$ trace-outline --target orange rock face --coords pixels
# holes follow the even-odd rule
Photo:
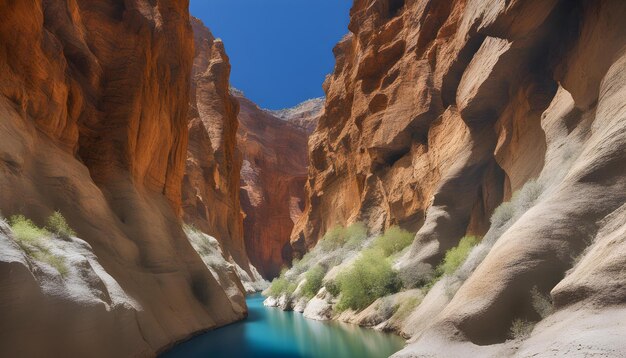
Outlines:
[[[216,238],[228,254],[243,267],[247,266],[247,259],[243,237],[243,220],[239,200],[239,187],[241,163],[241,155],[236,146],[239,108],[237,100],[229,94],[230,65],[222,42],[215,39],[207,28],[198,19],[192,18],[192,25],[196,44],[192,78],[192,92],[190,100],[189,121],[189,145],[187,153],[187,162],[183,184],[183,205],[185,222]]]
[[[295,221],[300,217],[304,204],[304,188],[307,170],[307,129],[312,127],[321,113],[320,100],[313,100],[293,109],[279,112],[283,118],[276,117],[275,113],[263,110],[239,93],[237,97],[241,106],[239,117],[238,143],[243,155],[243,163],[241,183],[241,202],[245,214],[244,225],[246,248],[251,261],[266,277],[273,277],[278,275],[282,267],[290,262],[292,257],[292,249],[290,243],[290,234]]]
[[[428,2],[380,1],[356,0],[351,11],[350,33],[335,47],[336,69],[325,83],[327,98],[325,112],[309,143],[310,166],[307,187],[308,201],[302,218],[297,224],[291,238],[294,246],[303,251],[312,246],[326,230],[335,225],[363,221],[375,232],[395,224],[413,231],[422,227],[428,208],[435,202],[461,198],[464,206],[455,209],[454,218],[449,225],[450,235],[454,236],[468,231],[468,222],[473,222],[471,231],[484,232],[489,214],[501,199],[503,175],[491,153],[496,143],[492,130],[464,121],[454,101],[454,94],[461,76],[458,67],[472,58],[465,53],[477,50],[477,39],[467,39],[462,43],[452,41],[462,12],[445,1],[436,4]],[[456,182],[451,180],[445,194],[440,194],[443,181],[461,171],[469,173]]]
[[[43,356],[52,352],[66,356],[154,356],[158,350],[195,332],[229,323],[245,315],[244,309],[234,309],[229,298],[190,245],[180,225],[181,186],[185,165],[187,144],[190,77],[193,61],[193,37],[186,1],[172,0],[91,1],[87,0],[54,0],[50,1],[5,1],[0,4],[0,193],[0,209],[3,215],[24,214],[41,226],[50,214],[59,209],[88,249],[93,251],[98,263],[84,260],[68,263],[70,270],[92,267],[97,276],[86,277],[103,294],[93,298],[72,296],[62,289],[67,283],[59,277],[52,289],[37,281],[22,258],[4,257],[0,265],[0,313],[1,317],[0,356]],[[231,136],[219,143],[220,134],[208,133],[213,145],[222,146],[215,157],[228,156],[228,140],[235,138],[235,127],[224,130]],[[237,104],[226,97],[210,98],[234,115]],[[234,176],[234,190],[222,189],[236,201],[239,177]],[[32,344],[33,326],[40,330],[38,344]],[[17,300],[11,294],[28,291]],[[224,185],[217,174],[216,185]],[[207,91],[206,96],[220,94]],[[224,86],[215,79],[216,87]]]
[[[625,66],[626,27],[621,20],[626,14],[624,1],[514,1],[456,0],[445,1],[355,0],[351,12],[350,33],[335,47],[336,68],[325,84],[327,98],[325,112],[309,141],[309,166],[306,207],[291,236],[294,247],[304,253],[333,225],[364,221],[374,233],[394,223],[417,232],[410,249],[394,262],[394,269],[415,279],[409,283],[422,288],[444,256],[466,233],[484,236],[456,271],[445,275],[432,286],[400,330],[414,341],[396,357],[437,356],[526,356],[552,354],[565,357],[577,348],[587,354],[623,354],[626,350],[620,325],[626,315],[623,301],[625,276],[619,268],[624,262],[623,223],[626,194],[624,151],[626,147]],[[537,324],[528,337],[513,333],[521,321]],[[492,215],[494,208],[509,200]]]

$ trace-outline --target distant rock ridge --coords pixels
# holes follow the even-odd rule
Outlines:
[[[265,110],[274,116],[292,123],[299,127],[309,134],[310,134],[314,131],[318,121],[322,114],[323,113],[325,100],[323,97],[310,99],[290,108],[279,110]]]

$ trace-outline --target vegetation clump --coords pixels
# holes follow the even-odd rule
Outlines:
[[[531,291],[531,299],[532,305],[535,310],[542,320],[553,312],[553,304],[549,296],[542,294],[539,290],[535,285]]]
[[[338,278],[338,283],[341,294],[337,309],[341,311],[347,309],[362,310],[381,297],[398,292],[401,287],[401,283],[396,272],[392,268],[391,263],[381,250],[369,249],[363,252],[361,256],[356,260],[352,266],[340,274]]]
[[[466,236],[462,238],[457,246],[447,251],[443,261],[440,265],[437,270],[441,272],[442,275],[450,275],[454,273],[460,266],[465,260],[468,256],[472,248],[480,242],[479,238],[475,236]]]
[[[533,323],[523,319],[515,319],[512,323],[510,330],[510,335],[513,339],[517,340],[521,340],[529,337],[531,333],[534,328],[534,324]]]
[[[443,260],[435,270],[430,278],[423,287],[424,291],[428,292],[435,284],[440,279],[445,275],[449,276],[455,273],[455,272],[467,258],[472,248],[478,244],[480,240],[477,236],[466,236],[462,238],[457,246],[447,251]]]
[[[335,280],[329,280],[323,284],[326,289],[332,296],[337,297],[341,292],[340,288],[338,284]]]
[[[302,294],[304,297],[311,298],[316,295],[323,285],[323,279],[326,273],[326,271],[321,265],[317,265],[307,272],[305,276],[306,280],[302,286]]]
[[[327,232],[320,241],[318,245],[322,251],[327,252],[341,248],[345,246],[350,249],[355,249],[359,247],[362,242],[367,238],[367,229],[363,223],[358,222],[346,227],[336,226]]]
[[[414,309],[421,303],[421,299],[417,297],[412,296],[405,299],[400,303],[396,311],[393,316],[394,319],[401,321],[405,320]]]
[[[287,270],[283,269],[279,277],[275,278],[272,282],[268,290],[269,296],[279,297],[285,294],[289,295],[293,294],[297,286],[296,284],[291,282],[285,277]]]
[[[28,256],[37,261],[46,263],[54,268],[64,277],[70,272],[64,258],[56,255],[52,253],[42,240],[51,236],[51,233],[45,229],[40,228],[31,221],[22,215],[11,216],[9,222],[14,238],[16,242],[20,247]]]
[[[15,215],[10,218],[9,222],[15,238],[18,244],[26,251],[25,247],[30,248],[31,246],[40,245],[40,239],[50,236],[50,232],[44,229],[38,227],[33,222],[22,215]]]
[[[59,211],[55,211],[48,219],[46,225],[46,229],[59,237],[64,239],[68,239],[77,235],[74,231],[68,224],[63,216]]]
[[[390,256],[401,251],[411,244],[413,240],[415,235],[396,226],[392,226],[386,230],[384,234],[378,237],[374,241],[373,246],[374,248],[382,250],[385,256]]]

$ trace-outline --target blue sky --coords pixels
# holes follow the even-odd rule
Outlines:
[[[307,99],[323,96],[322,84],[326,75],[332,72],[334,67],[333,46],[348,32],[349,10],[353,0],[190,0],[190,11],[192,15],[201,19],[211,30],[215,36],[223,39],[232,66],[231,85],[245,92],[246,96],[264,108],[279,109],[293,106]]]

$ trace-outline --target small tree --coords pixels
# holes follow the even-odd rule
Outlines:
[[[323,279],[325,275],[326,271],[321,265],[317,265],[307,272],[305,276],[306,280],[302,286],[302,293],[304,297],[310,298],[314,297],[318,292],[321,288],[323,284]]]
[[[376,238],[373,244],[374,248],[381,249],[385,256],[389,256],[393,254],[401,251],[412,243],[415,235],[396,226],[391,226],[393,227],[388,228],[383,235]]]
[[[378,298],[397,292],[401,287],[401,283],[396,272],[392,269],[391,264],[381,251],[370,249],[363,252],[361,257],[356,260],[351,267],[339,275],[338,280],[341,293],[341,297],[338,306],[339,310],[350,308],[356,310],[364,309]]]

